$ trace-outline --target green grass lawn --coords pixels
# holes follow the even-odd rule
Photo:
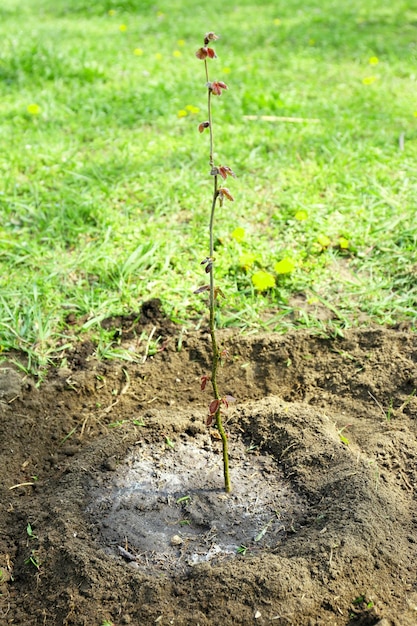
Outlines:
[[[88,333],[102,346],[109,340],[99,322],[108,316],[137,311],[144,300],[159,296],[168,315],[184,324],[198,325],[206,314],[205,297],[192,292],[206,280],[199,262],[207,255],[207,233],[212,184],[208,163],[208,134],[198,134],[197,125],[207,117],[204,66],[194,55],[206,31],[213,30],[222,36],[215,46],[219,58],[210,63],[211,77],[228,83],[229,90],[213,101],[217,162],[231,166],[239,177],[227,183],[236,200],[216,213],[216,279],[226,295],[219,314],[220,325],[277,330],[304,325],[325,333],[364,322],[416,324],[417,284],[416,166],[417,150],[417,10],[413,1],[363,0],[297,0],[240,1],[237,8],[218,0],[203,4],[184,0],[97,0],[3,0],[0,10],[0,75],[1,85],[0,114],[0,337],[3,351],[24,350],[33,368],[59,356],[72,335],[64,324],[69,311],[83,321],[79,334]],[[316,304],[331,310],[335,319],[325,323],[315,317]],[[303,122],[285,121],[279,118],[303,118]]]

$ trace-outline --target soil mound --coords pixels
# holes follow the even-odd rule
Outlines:
[[[38,625],[167,624],[183,625],[238,624],[413,626],[417,623],[417,544],[415,495],[417,482],[417,338],[412,332],[377,328],[345,332],[344,336],[329,338],[301,333],[244,337],[224,332],[222,340],[232,356],[221,372],[221,388],[239,400],[227,418],[234,492],[223,494],[219,443],[204,425],[209,396],[199,392],[199,381],[209,364],[209,339],[205,333],[180,334],[158,323],[159,353],[144,353],[141,363],[97,362],[88,346],[81,346],[70,355],[65,368],[52,370],[39,388],[9,361],[0,366],[0,440],[2,444],[0,538],[0,612],[2,624]],[[127,348],[144,324],[156,324],[152,310],[147,317],[135,317],[136,330],[122,320],[117,321],[122,344]]]

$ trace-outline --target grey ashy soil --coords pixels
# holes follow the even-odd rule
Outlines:
[[[145,572],[152,568],[159,569],[170,575],[186,574],[193,565],[206,562],[217,563],[249,552],[253,554],[272,549],[293,529],[304,508],[271,455],[258,455],[254,446],[245,447],[239,439],[234,440],[230,456],[233,493],[226,496],[221,481],[223,469],[221,457],[207,435],[195,435],[191,441],[189,436],[174,443],[170,438],[157,444],[147,445],[138,440],[136,447],[123,464],[116,468],[112,477],[103,476],[91,482],[88,508],[96,529],[101,529],[102,542],[123,556]],[[130,547],[130,551],[123,547],[123,543]],[[137,556],[131,553],[134,546]]]
[[[278,624],[299,626],[344,625],[415,626],[417,622],[417,441],[417,336],[408,330],[375,328],[346,331],[342,337],[321,337],[302,332],[287,335],[221,336],[232,357],[221,371],[221,388],[238,399],[227,415],[234,492],[223,494],[220,445],[215,432],[205,428],[205,413],[211,392],[201,392],[199,383],[209,364],[209,341],[206,332],[182,335],[182,350],[178,351],[180,330],[161,317],[156,306],[137,315],[105,322],[118,333],[122,346],[134,349],[144,328],[161,337],[161,351],[141,363],[99,362],[92,356],[95,347],[87,341],[68,355],[66,368],[52,369],[39,388],[9,360],[0,365],[1,504],[0,509],[0,624],[101,626],[106,620],[116,625]]]

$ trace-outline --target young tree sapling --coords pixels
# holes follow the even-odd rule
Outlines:
[[[222,208],[224,200],[233,201],[234,199],[229,189],[222,185],[222,181],[235,176],[231,168],[225,165],[216,165],[214,159],[214,140],[212,110],[212,97],[221,96],[223,91],[229,89],[223,81],[210,81],[208,61],[216,58],[216,54],[211,44],[219,38],[214,32],[208,32],[204,38],[204,45],[196,51],[196,57],[204,62],[206,85],[208,97],[207,102],[208,119],[199,124],[198,129],[201,134],[208,129],[209,137],[209,157],[210,175],[213,179],[213,189],[209,222],[209,254],[201,263],[205,268],[210,280],[209,285],[205,285],[197,289],[195,293],[209,292],[209,323],[212,351],[212,363],[210,375],[204,375],[201,379],[201,387],[203,391],[209,381],[212,387],[214,398],[210,401],[207,422],[207,427],[214,423],[221,437],[223,454],[223,467],[225,491],[230,493],[231,485],[229,468],[228,439],[222,421],[222,410],[235,400],[231,395],[220,395],[218,384],[218,371],[222,358],[226,358],[226,350],[220,350],[216,335],[215,312],[217,299],[223,294],[220,288],[215,285],[214,272],[215,261],[214,250],[214,223],[215,211],[217,204]]]

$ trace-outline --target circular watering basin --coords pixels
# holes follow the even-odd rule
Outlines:
[[[204,562],[216,562],[242,554],[246,555],[272,549],[285,539],[288,532],[292,532],[297,520],[303,512],[303,504],[284,478],[274,458],[265,454],[259,454],[256,448],[234,439],[231,443],[230,458],[232,493],[226,494],[223,487],[223,471],[220,441],[212,442],[207,434],[193,437],[186,437],[174,443],[169,440],[158,443],[139,443],[120,465],[100,477],[89,489],[90,501],[87,510],[99,532],[107,551],[117,554],[135,567],[148,569],[153,567],[174,573]]]

